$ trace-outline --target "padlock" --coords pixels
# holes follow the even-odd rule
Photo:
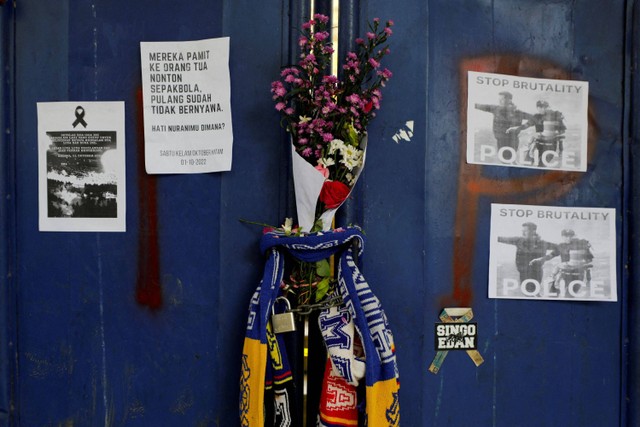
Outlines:
[[[282,333],[291,332],[296,330],[295,323],[294,314],[291,310],[290,304],[287,298],[283,297],[278,297],[275,301],[272,307],[272,322],[273,332],[277,334]],[[287,307],[286,311],[282,313],[276,314],[275,311],[275,305],[279,300],[283,300]]]

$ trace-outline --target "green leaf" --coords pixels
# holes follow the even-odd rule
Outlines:
[[[314,223],[310,231],[310,233],[313,233],[322,231],[324,223],[323,225],[323,223],[322,218],[317,218]]]
[[[317,302],[321,300],[327,293],[330,287],[330,280],[327,276],[317,284],[315,296],[315,301]]]
[[[346,134],[345,136],[347,140],[346,142],[349,144],[358,147],[359,143],[358,133],[353,124],[349,123],[346,127]]]
[[[316,274],[321,277],[329,277],[331,273],[330,269],[330,265],[327,259],[325,259],[320,261],[316,262]]]

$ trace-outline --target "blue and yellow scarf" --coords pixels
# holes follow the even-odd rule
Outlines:
[[[260,244],[261,251],[268,255],[262,279],[251,300],[243,350],[240,386],[240,419],[242,427],[265,427],[265,394],[267,367],[270,363],[267,332],[273,303],[279,294],[284,268],[284,251],[305,262],[317,262],[336,254],[339,258],[337,278],[339,291],[360,335],[365,352],[366,414],[368,427],[399,427],[398,374],[393,337],[384,312],[380,304],[357,267],[353,257],[353,244],[358,247],[361,255],[364,245],[364,237],[358,227],[350,227],[304,236],[287,236],[277,231],[264,234]]]

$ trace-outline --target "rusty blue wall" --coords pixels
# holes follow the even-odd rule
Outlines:
[[[281,66],[293,60],[297,28],[309,10],[298,2],[103,0],[47,1],[19,0],[15,10],[2,6],[3,57],[3,65],[15,63],[15,81],[2,87],[2,121],[13,131],[2,139],[3,180],[2,231],[2,333],[0,410],[10,410],[9,397],[14,404],[12,421],[0,418],[0,425],[218,425],[237,426],[238,377],[246,309],[265,260],[258,251],[259,228],[239,222],[243,219],[278,224],[293,211],[285,138],[268,91]],[[395,74],[385,91],[382,110],[370,129],[367,165],[354,197],[339,215],[339,223],[360,223],[369,237],[363,260],[364,272],[384,306],[395,335],[401,374],[401,405],[403,426],[601,426],[637,424],[638,370],[632,362],[638,355],[637,296],[623,266],[628,249],[637,263],[631,210],[637,199],[630,185],[638,182],[632,166],[637,144],[637,66],[637,9],[634,2],[567,1],[372,0],[341,2],[343,43],[364,31],[365,21],[377,16],[395,21],[388,66]],[[487,294],[490,202],[610,207],[618,210],[619,303],[489,300]],[[234,147],[233,171],[221,174],[146,176],[142,163],[139,41],[187,40],[230,35]],[[489,71],[538,77],[551,70],[567,78],[590,81],[590,158],[587,173],[567,174],[467,165],[464,159],[465,71],[480,66]],[[36,101],[121,100],[126,101],[127,173],[127,233],[39,233],[37,227]],[[484,364],[477,369],[465,354],[450,354],[437,377],[426,370],[433,357],[433,326],[443,305],[472,305],[479,326]],[[397,144],[390,138],[408,119],[415,122],[413,141]]]

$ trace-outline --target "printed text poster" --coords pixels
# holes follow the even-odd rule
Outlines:
[[[565,80],[541,79],[488,73],[468,72],[467,145],[467,163],[554,170],[586,171],[587,162],[588,118],[588,82]]]
[[[38,120],[38,150],[39,230],[44,231],[125,231],[125,155],[124,102],[52,102],[37,104]]]
[[[489,279],[489,298],[560,300],[603,301],[617,301],[616,270],[616,252],[615,209],[605,208],[587,208],[497,204],[492,204]]]
[[[229,37],[195,41],[177,42],[141,42],[141,57],[144,112],[145,158],[146,171],[151,174],[170,173],[197,173],[227,171],[231,169],[233,135],[231,119],[229,61]]]

